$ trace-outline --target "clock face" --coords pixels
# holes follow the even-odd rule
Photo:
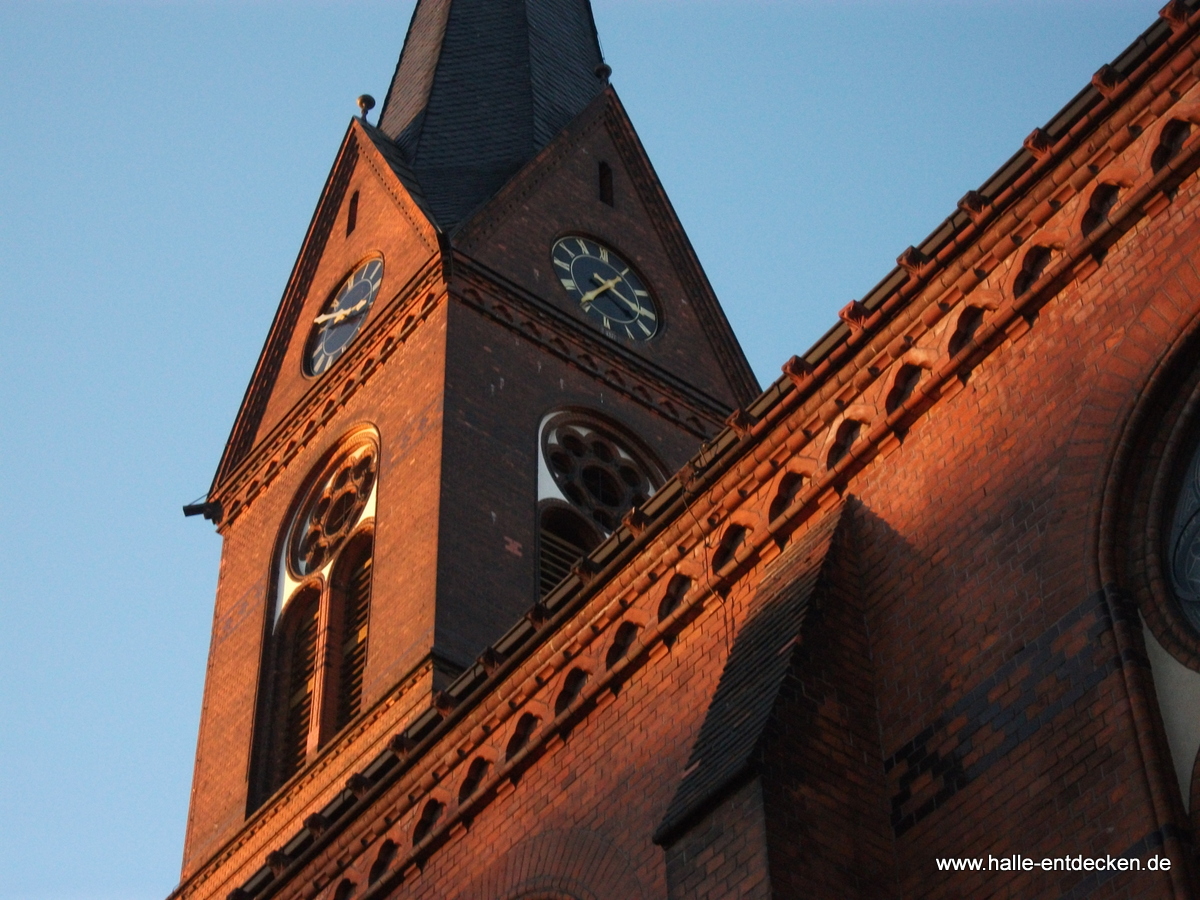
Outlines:
[[[578,236],[569,236],[561,239],[554,245],[552,252],[554,271],[563,287],[579,306],[583,313],[612,336],[624,337],[636,341],[647,341],[656,334],[659,324],[659,312],[648,289],[631,266],[613,251],[594,240]]]
[[[382,281],[383,261],[378,257],[364,263],[345,280],[332,299],[315,318],[305,354],[305,368],[308,375],[318,376],[323,374],[346,349],[362,327]]]

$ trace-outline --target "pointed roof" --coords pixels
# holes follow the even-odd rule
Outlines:
[[[604,88],[607,79],[598,69],[603,63],[589,0],[418,0],[397,68],[379,118],[379,129],[398,144],[440,228],[450,232],[539,151]]]

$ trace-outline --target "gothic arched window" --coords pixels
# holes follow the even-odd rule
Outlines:
[[[539,596],[544,596],[567,575],[575,564],[620,525],[622,518],[634,508],[643,504],[663,482],[662,469],[638,440],[621,427],[594,414],[570,411],[550,415],[543,420],[540,439],[539,516]]]
[[[272,615],[264,654],[251,803],[252,810],[306,765],[316,752],[358,715],[362,704],[363,675],[365,671],[373,557],[373,521],[379,452],[375,433],[364,430],[346,439],[310,476],[293,507],[281,541],[273,591]]]

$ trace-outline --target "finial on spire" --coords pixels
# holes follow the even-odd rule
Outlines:
[[[367,114],[375,107],[376,103],[375,99],[370,94],[362,94],[357,99],[357,104],[361,112],[361,117],[363,121],[367,121]]]

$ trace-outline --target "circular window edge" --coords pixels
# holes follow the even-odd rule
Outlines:
[[[615,419],[587,407],[560,407],[547,412],[542,416],[539,428],[538,441],[539,450],[544,457],[547,437],[551,429],[566,421],[579,420],[584,425],[602,431],[607,431],[618,440],[625,443],[640,456],[649,471],[652,486],[656,492],[665,484],[670,473],[659,458],[657,453],[632,429]]]
[[[1190,621],[1172,587],[1169,572],[1173,524],[1180,493],[1187,472],[1195,455],[1200,454],[1200,378],[1195,378],[1190,394],[1171,422],[1162,421],[1156,432],[1166,438],[1161,453],[1154,462],[1155,473],[1151,484],[1145,521],[1141,530],[1145,546],[1145,582],[1137,603],[1145,625],[1164,649],[1181,664],[1195,671],[1200,671],[1200,630]]]
[[[1097,587],[1116,591],[1140,613],[1137,625],[1143,626],[1170,656],[1186,668],[1200,672],[1200,634],[1188,620],[1170,586],[1166,555],[1176,503],[1175,495],[1192,456],[1200,446],[1200,366],[1196,362],[1200,348],[1200,313],[1183,326],[1146,378],[1132,405],[1112,410],[1115,420],[1122,422],[1108,452],[1110,461],[1099,500],[1095,551]]]

